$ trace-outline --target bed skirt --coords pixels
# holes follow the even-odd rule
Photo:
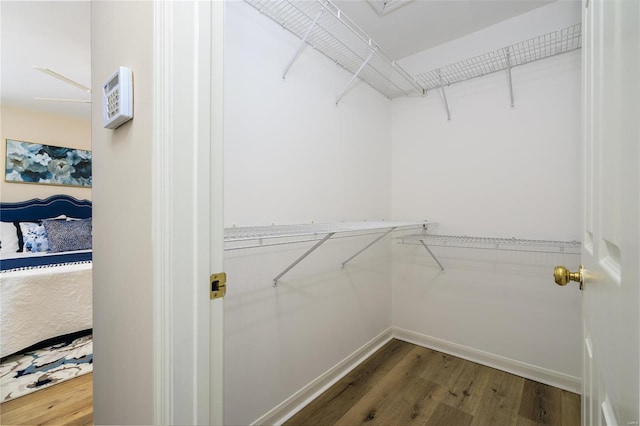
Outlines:
[[[84,263],[6,272],[0,274],[0,357],[3,358],[47,339],[92,328],[92,263]]]

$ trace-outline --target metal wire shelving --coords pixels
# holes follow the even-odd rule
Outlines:
[[[301,39],[301,44],[283,71],[283,78],[307,44],[352,73],[353,77],[336,99],[337,104],[350,88],[355,79],[359,78],[390,99],[422,92],[421,86],[363,31],[329,0],[244,0],[250,5]]]
[[[250,5],[301,39],[301,43],[284,69],[282,75],[283,79],[306,45],[311,46],[354,75],[336,99],[336,105],[348,91],[355,80],[359,78],[390,99],[403,96],[424,95],[430,90],[439,89],[442,95],[448,120],[450,113],[444,87],[500,71],[507,71],[511,106],[514,102],[511,68],[576,50],[581,48],[581,27],[580,23],[445,66],[413,76],[408,73],[360,28],[329,0],[244,0]]]
[[[370,243],[343,262],[342,267],[389,234],[395,231],[420,229],[427,230],[433,223],[424,221],[419,222],[365,221],[363,222],[349,222],[314,224],[290,225],[278,225],[243,227],[235,227],[225,228],[225,251],[273,246],[287,244],[309,242],[316,242],[313,246],[292,263],[273,279],[273,285],[276,286],[278,281],[293,268],[328,240],[332,238],[338,238],[376,234],[377,236]]]
[[[451,119],[445,94],[444,87],[497,72],[506,70],[509,84],[511,106],[514,106],[513,90],[511,76],[511,68],[576,50],[581,48],[581,22],[574,25],[545,34],[517,43],[436,69],[419,74],[415,78],[425,91],[436,89],[440,89],[442,93],[448,118]]]
[[[430,248],[435,247],[464,248],[474,249],[495,250],[502,250],[524,252],[565,254],[580,255],[581,251],[581,242],[577,241],[540,240],[509,238],[479,237],[470,236],[450,235],[431,234],[424,232],[423,233],[404,235],[397,237],[400,243],[422,245],[443,271],[445,269]]]

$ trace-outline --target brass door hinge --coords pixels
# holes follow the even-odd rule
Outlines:
[[[210,299],[215,299],[224,297],[226,293],[226,273],[225,272],[214,274],[210,276]]]

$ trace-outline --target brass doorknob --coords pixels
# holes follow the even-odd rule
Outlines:
[[[578,271],[579,272],[570,272],[567,268],[563,266],[559,266],[555,267],[554,272],[554,278],[557,285],[564,286],[571,281],[575,281],[580,283],[580,288],[582,291],[583,285],[583,268],[581,264]]]

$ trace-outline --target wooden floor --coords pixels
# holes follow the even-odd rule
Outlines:
[[[393,339],[386,345],[288,421],[284,425],[432,425],[445,426],[484,425],[491,426],[514,425],[520,426],[547,425],[571,426],[580,424],[580,395],[569,392],[435,351]]]
[[[84,375],[0,404],[0,425],[93,425],[93,388],[92,373]]]
[[[427,425],[448,426],[481,425],[492,426],[513,425],[520,426],[549,425],[576,426],[580,424],[580,396],[575,394],[435,351],[397,340],[392,340],[368,359],[288,421],[284,425]],[[92,425],[92,374],[88,374],[0,405],[0,425],[6,425]]]

